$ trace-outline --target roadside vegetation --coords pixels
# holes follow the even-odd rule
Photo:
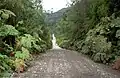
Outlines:
[[[29,66],[29,62],[32,58],[32,54],[40,53],[44,52],[48,49],[51,48],[51,36],[48,28],[45,22],[44,21],[45,15],[44,15],[41,3],[41,0],[0,0],[0,77],[10,77],[11,73],[14,71],[19,72],[17,73],[23,72]]]
[[[86,55],[87,55],[96,62],[107,64],[112,63],[117,59],[119,58],[120,54],[120,0],[75,0],[77,1],[73,1],[73,3],[69,9],[64,15],[58,23],[57,21],[56,27],[56,31],[57,41],[61,47],[68,49],[75,50]]]
[[[118,59],[120,58],[120,0],[72,0],[73,2],[68,8],[64,8],[58,12],[49,14],[44,12],[41,4],[41,0],[0,0],[0,77],[10,77],[11,73],[14,72],[21,73],[19,72],[24,72],[25,70],[30,64],[29,64],[32,59],[32,55],[35,54],[43,53],[47,50],[51,48],[52,45],[51,40],[51,33],[54,33],[57,38],[57,41],[60,47],[67,49],[74,50],[89,56],[90,58],[96,62],[107,64],[109,64],[113,63]],[[120,60],[116,63],[118,68],[119,70],[120,68]],[[116,66],[113,67],[116,68]]]

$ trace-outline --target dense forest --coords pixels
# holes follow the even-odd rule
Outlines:
[[[45,14],[43,13],[43,9],[41,4],[41,0],[0,0],[0,77],[9,77],[10,73],[12,73],[12,71],[21,72],[23,72],[26,67],[30,65],[29,64],[28,62],[32,59],[32,54],[41,53],[50,48],[51,48],[51,37],[49,29],[46,24],[44,18],[45,20]]]
[[[56,31],[55,33],[57,37],[57,40],[60,46],[67,49],[75,50],[86,55],[87,55],[96,62],[107,64],[112,63],[117,59],[119,58],[120,54],[120,15],[120,0],[75,0],[77,1],[73,1],[73,3],[69,9],[63,16],[60,21],[55,24],[56,26]]]
[[[0,0],[0,77],[4,77],[5,76],[9,77],[10,76],[12,72],[18,72],[18,73],[22,72],[30,65],[29,62],[34,58],[32,57],[34,54],[45,53],[47,49],[51,49],[52,45],[51,39],[51,34],[54,33],[57,39],[57,41],[60,47],[71,50],[74,50],[86,55],[96,62],[102,63],[105,64],[110,64],[115,62],[115,60],[120,58],[120,5],[120,0],[72,0],[72,4],[67,8],[64,8],[55,13],[45,13],[42,6],[41,0]]]

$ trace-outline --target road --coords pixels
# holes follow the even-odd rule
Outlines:
[[[15,77],[18,78],[120,78],[120,73],[119,73],[116,71],[111,69],[110,67],[103,65],[95,63],[93,61],[79,53],[72,51],[60,49],[53,49],[48,51],[46,52],[48,53],[41,55],[43,56],[39,56],[34,62],[33,60],[33,66],[28,69],[29,70],[24,73],[21,73],[19,77]]]
[[[49,50],[44,54],[37,57],[36,60],[32,61],[32,67],[29,68],[25,73],[21,73],[18,77],[12,77],[15,78],[120,78],[120,72],[118,72],[114,70],[110,69],[112,68],[101,64],[98,64],[94,62],[85,56],[77,52],[68,50],[61,49],[56,43],[56,39],[54,35],[53,36],[53,41],[52,39],[53,45],[53,49]]]

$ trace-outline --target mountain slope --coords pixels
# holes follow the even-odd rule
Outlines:
[[[46,14],[46,17],[45,22],[52,24],[54,24],[58,21],[60,21],[58,20],[62,18],[62,17],[68,9],[69,8],[64,8],[54,13],[50,14]]]

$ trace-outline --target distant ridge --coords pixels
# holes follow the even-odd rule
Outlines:
[[[65,12],[69,9],[68,8],[64,8],[56,12],[51,14],[47,13],[46,15],[45,22],[48,23],[54,24],[60,20]]]

